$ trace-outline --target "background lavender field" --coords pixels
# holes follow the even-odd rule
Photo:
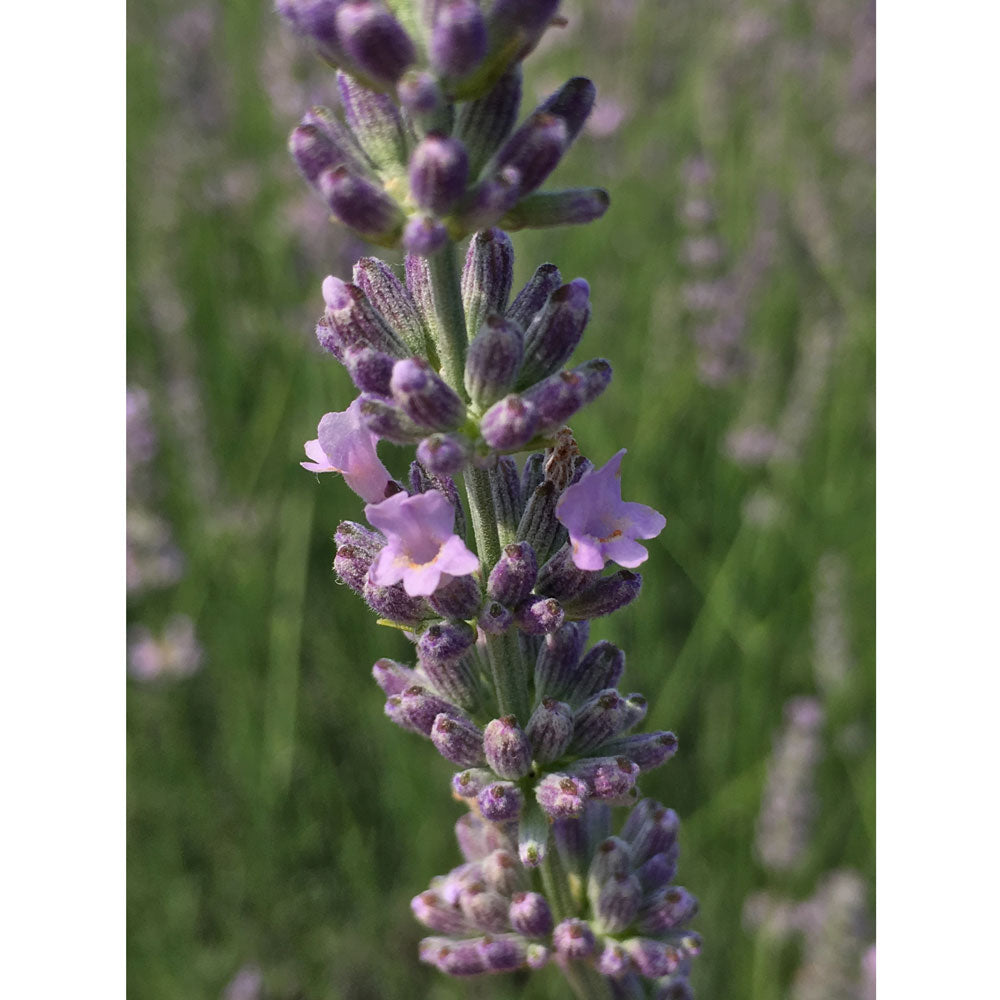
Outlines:
[[[527,68],[526,102],[581,72],[597,82],[600,105],[557,179],[609,187],[612,210],[589,228],[514,235],[521,277],[544,259],[591,282],[594,314],[586,342],[616,365],[610,391],[573,424],[589,455],[602,462],[626,442],[628,494],[665,512],[668,528],[651,544],[642,600],[596,630],[627,650],[629,687],[650,694],[649,727],[675,730],[681,753],[642,785],[683,816],[681,881],[700,897],[705,951],[692,979],[701,997],[868,997],[874,894],[874,7],[863,0],[564,1],[568,28],[553,32]],[[131,3],[129,31],[129,782],[129,991],[139,998],[561,997],[556,974],[459,983],[418,965],[409,899],[456,860],[445,762],[387,722],[368,668],[378,655],[406,656],[407,642],[372,619],[330,573],[336,522],[359,514],[353,493],[298,468],[301,448],[325,410],[342,408],[352,395],[346,373],[319,352],[312,335],[323,275],[344,273],[365,249],[329,223],[284,154],[285,136],[308,103],[335,101],[329,73],[296,46],[265,3]]]

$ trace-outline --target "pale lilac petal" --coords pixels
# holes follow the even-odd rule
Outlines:
[[[428,596],[452,576],[466,575],[478,568],[478,560],[454,532],[454,509],[446,497],[437,490],[413,496],[398,493],[379,503],[369,503],[364,511],[370,523],[386,535],[387,545],[373,565],[370,579],[379,586],[400,581],[409,596]]]
[[[605,559],[602,553],[602,547],[589,536],[584,536],[572,539],[572,550],[573,562],[579,569],[592,571],[604,569]]]
[[[665,518],[652,508],[642,504],[623,502],[621,498],[621,461],[626,452],[623,448],[601,468],[591,470],[576,483],[566,489],[556,506],[556,517],[568,529],[574,564],[581,569],[594,571],[603,569],[606,562],[612,560],[627,568],[638,566],[648,558],[648,551],[636,542],[636,538],[654,538],[665,526]]]
[[[630,524],[629,534],[636,538],[651,539],[657,537],[662,531],[666,523],[666,518],[653,508],[643,504],[632,502],[622,504],[622,513],[624,517]]]
[[[463,576],[475,572],[479,566],[479,561],[475,554],[471,552],[457,535],[453,534],[444,544],[441,549],[438,562],[442,570],[452,576]]]
[[[323,463],[323,469],[316,469],[301,463],[312,471],[335,471],[343,473],[348,486],[368,502],[377,503],[384,499],[386,485],[392,478],[378,458],[376,451],[377,437],[363,425],[360,413],[360,399],[356,399],[346,411],[326,413],[319,423],[317,441],[306,443],[307,455],[317,463]]]
[[[409,564],[408,560],[390,542],[378,554],[369,571],[370,580],[376,585],[386,587],[398,583],[403,579],[404,573]]]
[[[647,560],[649,554],[646,548],[637,542],[627,537],[622,537],[613,540],[603,546],[603,553],[606,558],[615,562],[619,565],[626,568],[635,568]]]
[[[427,529],[436,539],[444,540],[453,536],[455,515],[454,509],[451,503],[443,493],[437,490],[431,490],[412,499],[419,503],[419,508]]]
[[[317,439],[305,442],[304,449],[311,462],[300,462],[301,466],[309,471],[317,473],[334,472],[338,471],[331,466]]]
[[[409,596],[415,597],[420,596],[424,597],[432,595],[440,584],[443,573],[435,560],[421,565],[411,565],[404,570],[402,578],[404,589]]]

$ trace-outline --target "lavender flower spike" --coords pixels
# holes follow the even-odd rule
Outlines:
[[[387,544],[373,563],[370,575],[371,581],[380,586],[388,586],[401,581],[407,594],[411,596],[428,596],[453,577],[466,575],[478,569],[479,561],[454,532],[455,510],[442,492],[431,490],[412,497],[400,492],[380,503],[369,503],[365,508],[365,514],[370,523],[387,535]]]
[[[318,426],[318,438],[305,443],[305,451],[311,461],[299,463],[307,470],[318,473],[337,472],[342,474],[347,485],[367,502],[377,504],[385,499],[386,489],[392,478],[376,454],[377,437],[363,423],[360,411],[360,397],[343,412],[333,412],[325,414]]]
[[[620,466],[627,449],[621,449],[602,468],[589,471],[575,484],[566,489],[556,505],[556,517],[569,531],[574,564],[582,570],[602,570],[609,559],[626,568],[635,568],[648,558],[648,551],[634,539],[654,539],[665,526],[665,517],[649,506],[621,500]]]

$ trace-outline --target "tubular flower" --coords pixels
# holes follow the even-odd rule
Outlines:
[[[386,497],[386,489],[392,478],[376,454],[377,436],[362,423],[360,411],[360,399],[355,399],[346,411],[325,413],[318,426],[318,438],[304,443],[305,451],[310,461],[300,463],[303,468],[315,473],[336,472],[342,474],[347,485],[357,494],[369,503],[378,503]]]
[[[386,536],[388,542],[371,567],[370,580],[380,586],[388,586],[400,582],[409,596],[429,596],[455,576],[464,576],[478,569],[479,561],[454,531],[455,510],[448,500],[440,491],[432,490],[413,496],[399,493],[382,502],[366,506],[365,513],[369,522]]]
[[[626,568],[636,568],[648,558],[648,551],[635,539],[652,539],[661,532],[665,524],[664,516],[650,507],[639,503],[623,501],[621,497],[620,466],[627,449],[621,449],[603,467],[586,472],[579,481],[565,490],[556,507],[556,516],[569,532],[573,561],[577,568],[590,571],[602,570],[609,559]]]

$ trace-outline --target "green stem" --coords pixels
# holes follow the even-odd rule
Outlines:
[[[434,319],[432,333],[441,367],[442,377],[465,399],[464,370],[467,339],[465,319],[454,243],[449,241],[442,249],[428,258],[428,263]]]
[[[567,872],[557,846],[550,837],[548,849],[540,868],[541,879],[555,919],[558,922],[571,916],[578,915],[573,899]]]
[[[471,519],[482,570],[485,578],[499,560],[501,552],[496,515],[488,472],[470,465],[465,468],[464,479],[467,492]]]

